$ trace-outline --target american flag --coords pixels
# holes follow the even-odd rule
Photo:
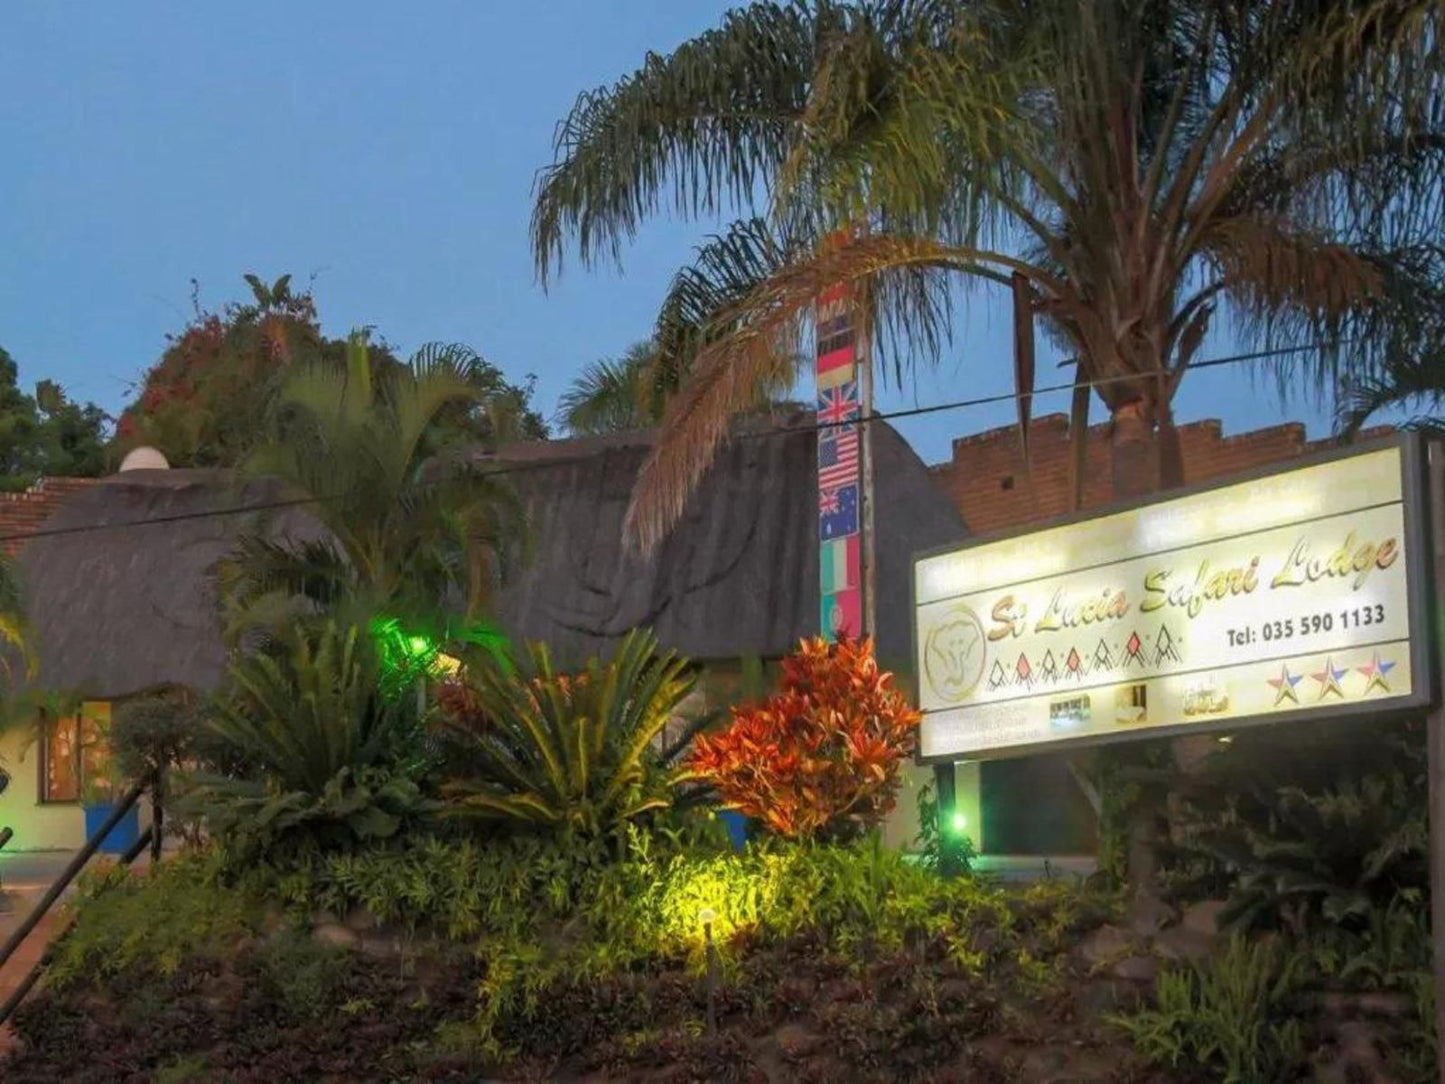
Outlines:
[[[857,481],[859,466],[859,439],[856,427],[840,432],[820,432],[818,442],[818,458],[819,462],[818,483],[820,492]]]
[[[859,416],[858,383],[855,379],[833,388],[821,390],[817,400],[816,419],[819,426],[828,427],[821,432],[821,437],[827,437],[833,434],[850,431],[853,427],[845,423],[856,420]]]

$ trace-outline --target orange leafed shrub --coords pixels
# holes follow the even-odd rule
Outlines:
[[[713,785],[725,804],[786,837],[846,836],[879,823],[895,804],[901,762],[913,752],[920,715],[892,685],[892,674],[879,670],[870,640],[834,643],[818,638],[801,642],[797,650],[784,661],[782,688],[759,704],[733,708],[730,727],[716,735],[697,738],[690,767]]]

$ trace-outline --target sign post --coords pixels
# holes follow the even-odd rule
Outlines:
[[[1434,972],[1437,1067],[1438,1080],[1445,1084],[1445,705],[1437,701],[1427,720],[1428,764],[1428,809],[1431,909]],[[1445,445],[1433,441],[1429,448],[1429,502],[1435,577],[1428,626],[1440,659],[1439,675],[1445,675],[1445,615],[1442,609],[1442,586],[1445,582]]]

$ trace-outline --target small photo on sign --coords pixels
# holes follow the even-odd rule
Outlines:
[[[1143,683],[1135,683],[1117,689],[1115,694],[1116,720],[1119,724],[1133,725],[1144,724],[1147,720],[1147,686]]]
[[[1229,709],[1229,698],[1227,689],[1219,687],[1214,681],[1207,680],[1191,685],[1186,689],[1183,705],[1184,715],[1189,718],[1219,714]]]
[[[1052,728],[1058,730],[1070,730],[1086,724],[1090,717],[1090,698],[1086,695],[1053,701],[1049,704],[1050,723]]]

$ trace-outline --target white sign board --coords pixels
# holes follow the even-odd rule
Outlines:
[[[1203,729],[1299,714],[1339,714],[1425,704],[1430,693],[1424,634],[1411,638],[1422,617],[1420,561],[1426,557],[1412,493],[1419,470],[1415,445],[1403,442],[1027,534],[918,558],[914,565],[915,647],[920,703],[922,759],[974,758],[1189,729]]]

